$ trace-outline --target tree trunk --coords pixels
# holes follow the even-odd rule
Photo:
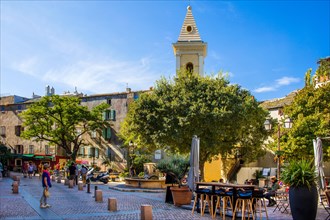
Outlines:
[[[205,161],[200,161],[200,169],[201,177],[200,181],[204,181],[204,169]]]

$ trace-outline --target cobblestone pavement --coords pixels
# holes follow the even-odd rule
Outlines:
[[[3,178],[0,182],[0,219],[65,219],[90,220],[95,219],[99,220],[106,219],[140,219],[140,209],[142,204],[147,204],[152,206],[153,219],[169,220],[172,219],[213,219],[207,213],[202,217],[196,212],[192,215],[191,210],[191,206],[176,207],[171,204],[165,203],[165,192],[130,192],[111,189],[114,183],[91,185],[91,193],[87,193],[86,186],[83,191],[79,191],[77,186],[70,188],[63,183],[52,182],[53,186],[50,190],[51,195],[47,202],[53,206],[44,210],[39,207],[39,202],[42,192],[41,182],[38,177],[30,178],[21,178],[18,194],[13,194],[11,185],[13,181],[9,178]],[[291,214],[283,214],[277,211],[273,212],[274,208],[270,207],[268,210],[269,219],[274,220],[288,220],[292,219]],[[108,206],[108,198],[115,197],[117,200],[117,212],[110,212],[107,210]],[[103,202],[95,202],[94,193],[94,188],[96,185],[102,190],[103,198]],[[327,217],[325,211],[320,206],[316,220],[323,220]],[[218,215],[215,219],[221,219]]]

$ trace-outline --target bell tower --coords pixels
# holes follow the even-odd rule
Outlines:
[[[197,28],[194,18],[192,14],[192,7],[188,5],[187,11],[181,30],[179,37],[177,42],[173,44],[174,55],[176,56],[176,69],[177,71],[181,69],[187,70],[204,76],[204,59],[207,54],[207,43],[202,41]]]

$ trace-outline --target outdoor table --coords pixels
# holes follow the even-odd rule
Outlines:
[[[255,188],[259,188],[258,187],[254,185],[240,184],[225,183],[213,182],[196,182],[196,190],[200,189],[200,185],[201,186],[211,187],[211,190],[212,194],[215,194],[216,188],[227,188],[225,187],[232,188],[233,190],[233,199],[232,204],[233,202],[233,208],[234,208],[236,203],[237,197],[237,193],[238,189],[251,190],[253,191]],[[213,198],[213,210],[215,210],[215,198]],[[199,203],[197,203],[197,210],[199,213]],[[198,198],[199,200],[199,197]]]

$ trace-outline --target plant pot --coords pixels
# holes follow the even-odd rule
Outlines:
[[[315,220],[317,212],[317,207],[318,197],[317,190],[316,186],[312,186],[310,190],[306,187],[290,187],[289,192],[289,199],[291,212],[292,214],[293,220]]]
[[[191,203],[192,197],[192,193],[189,188],[190,187],[184,186],[181,187],[175,186],[171,187],[170,188],[172,194],[173,200],[174,205],[177,206],[186,205],[190,205]]]

